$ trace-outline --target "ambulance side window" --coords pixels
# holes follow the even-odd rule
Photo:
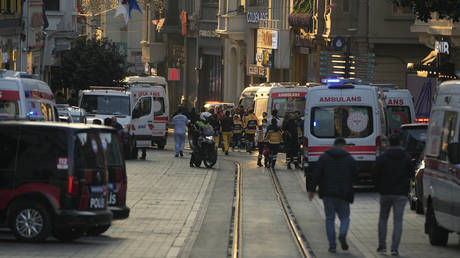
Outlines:
[[[152,98],[150,97],[144,97],[140,99],[139,99],[133,111],[133,118],[137,118],[148,115],[151,113],[152,105]]]
[[[457,122],[457,113],[455,112],[447,111],[445,113],[442,130],[441,143],[439,158],[441,160],[447,161],[447,146],[454,141],[455,131],[456,126]]]

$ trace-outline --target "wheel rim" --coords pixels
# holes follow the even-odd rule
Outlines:
[[[16,230],[22,237],[27,238],[33,238],[37,236],[42,230],[44,226],[43,215],[37,210],[28,208],[23,210],[17,215],[16,220]]]

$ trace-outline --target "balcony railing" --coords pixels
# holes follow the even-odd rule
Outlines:
[[[247,25],[246,16],[235,11],[236,12],[233,12],[221,15],[218,18],[218,26],[216,32],[219,34],[229,34],[227,35],[236,34],[245,34],[247,29]]]

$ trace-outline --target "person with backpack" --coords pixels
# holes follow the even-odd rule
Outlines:
[[[247,152],[251,153],[255,148],[255,133],[256,135],[258,121],[253,111],[254,110],[250,110],[249,109],[248,114],[245,118],[244,123],[246,142],[246,148]]]
[[[353,185],[353,181],[357,173],[355,162],[353,158],[345,149],[346,142],[344,138],[340,137],[335,139],[333,147],[329,149],[320,156],[317,166],[309,180],[307,180],[307,185],[308,197],[311,202],[314,197],[316,188],[319,187],[319,196],[323,201],[326,220],[326,229],[329,246],[328,252],[336,253],[335,215],[337,214],[340,220],[339,239],[343,250],[349,250],[346,238],[350,222],[350,203],[353,203],[354,198]]]
[[[265,139],[268,143],[270,151],[269,162],[268,166],[272,168],[274,168],[276,164],[277,156],[282,139],[281,130],[277,123],[277,119],[271,119],[272,123],[267,128]]]
[[[395,256],[399,256],[399,246],[401,238],[403,226],[403,219],[404,209],[408,199],[407,197],[410,189],[410,179],[414,171],[410,156],[400,145],[400,136],[397,134],[392,134],[389,139],[390,147],[386,149],[384,153],[377,158],[376,165],[376,172],[374,175],[374,181],[380,195],[380,207],[378,227],[378,236],[379,242],[377,250],[378,253],[386,253],[386,246],[387,224],[390,211],[393,207],[393,232],[391,250],[391,255]]]
[[[222,137],[224,145],[224,149],[225,155],[228,155],[228,153],[230,142],[232,137],[233,125],[233,119],[232,119],[230,111],[226,110],[225,115],[222,119],[221,122],[222,133]]]

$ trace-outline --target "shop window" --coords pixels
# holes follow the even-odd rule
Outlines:
[[[439,159],[447,161],[447,146],[454,141],[455,129],[457,121],[457,114],[456,112],[446,111],[445,114],[443,124],[441,140],[441,144],[439,156]]]
[[[44,0],[45,10],[48,11],[59,11],[60,9],[60,0]]]

